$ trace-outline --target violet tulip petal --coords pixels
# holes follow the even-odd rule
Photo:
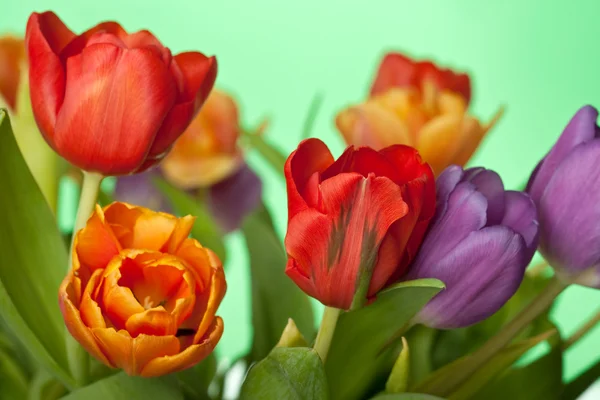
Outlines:
[[[160,191],[155,186],[152,181],[153,177],[161,176],[157,169],[152,169],[143,173],[118,177],[115,188],[114,196],[115,200],[145,207],[158,211],[172,213],[173,210],[168,201]]]
[[[598,265],[600,261],[600,194],[600,169],[597,164],[600,157],[600,140],[595,140],[582,144],[572,150],[570,155],[563,161],[548,183],[539,203],[539,220],[542,227],[540,242],[540,249],[551,265],[567,272],[577,272]]]
[[[448,199],[451,193],[463,177],[464,173],[462,167],[455,165],[451,165],[442,171],[436,180],[436,194],[437,196],[436,215],[443,215],[446,210]]]
[[[415,271],[413,278],[438,278],[446,284],[446,289],[438,294],[417,316],[417,321],[431,327],[447,329],[468,326],[492,315],[513,295],[521,283],[524,273],[523,250],[525,246],[523,238],[507,227],[493,226],[472,233],[443,258],[433,260],[426,257],[416,262],[412,267]],[[447,236],[451,236],[452,230],[449,226]]]
[[[531,180],[528,191],[536,203],[540,200],[545,189],[559,165],[577,145],[587,142],[595,138],[597,135],[596,121],[598,116],[598,111],[593,107],[588,105],[581,108],[577,112],[569,122],[559,139],[545,158],[539,169],[536,173],[535,179]]]
[[[260,202],[262,193],[262,184],[260,179],[253,170],[244,164],[239,171],[230,177],[210,187],[207,201],[211,212],[225,233],[231,232],[240,226],[245,216],[257,207]]]
[[[490,226],[499,224],[505,212],[505,203],[504,186],[502,180],[498,174],[494,171],[481,168],[472,168],[465,170],[463,181],[469,181],[476,186],[477,190],[485,196],[488,202],[487,213],[487,220],[486,225]]]
[[[501,225],[508,226],[523,237],[527,248],[526,257],[530,259],[538,248],[539,225],[537,219],[537,212],[536,207],[529,195],[522,192],[514,191],[505,191],[505,197],[506,205],[504,217],[501,222]]]
[[[474,185],[468,182],[460,182],[450,195],[447,204],[445,213],[436,217],[421,247],[415,263],[420,259],[424,262],[427,260],[440,260],[469,235],[471,232],[479,230],[485,226],[486,220],[487,201],[483,194],[479,193]],[[414,272],[414,266],[408,271],[408,276],[412,276]]]

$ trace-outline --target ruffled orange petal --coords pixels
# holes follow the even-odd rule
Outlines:
[[[135,364],[133,360],[133,354],[132,350],[133,346],[133,340],[127,331],[123,330],[116,331],[114,328],[96,328],[91,330],[100,348],[114,367],[123,369],[128,375],[135,375]]]
[[[168,155],[161,164],[161,168],[166,178],[176,186],[183,189],[191,189],[201,187],[207,187],[215,184],[229,177],[239,170],[243,163],[243,159],[242,152],[239,150],[233,153],[219,153],[207,155],[198,155],[198,157],[190,158],[179,157]]]
[[[59,305],[67,328],[70,334],[91,354],[99,361],[109,366],[114,367],[96,342],[94,336],[85,325],[81,318],[80,312],[73,304],[68,295],[71,274],[70,272],[61,285],[59,292]]]
[[[217,310],[226,292],[226,283],[223,268],[219,265],[214,267],[214,271],[209,290],[209,295],[205,310],[202,314],[202,318],[194,337],[194,344],[197,344],[205,334],[210,325],[213,320]],[[213,256],[216,257],[216,256],[213,252]]]
[[[92,270],[105,268],[112,258],[118,254],[120,250],[120,246],[115,236],[105,221],[104,214],[100,206],[96,205],[95,210],[89,219],[85,227],[76,234],[74,243],[75,255],[79,258],[79,262],[84,266]]]
[[[91,277],[84,291],[79,309],[80,310],[81,318],[85,325],[91,328],[106,328],[106,324],[100,308],[96,301],[91,298],[100,281],[103,271],[101,270],[96,270]]]
[[[463,122],[463,115],[446,114],[434,118],[427,123],[420,131],[416,146],[423,160],[430,164],[436,176],[452,162],[457,151],[461,144],[457,141]]]
[[[152,309],[146,310],[140,313],[132,315],[126,322],[126,330],[130,333],[132,337],[137,337],[142,334],[149,335],[163,336],[166,335],[175,335],[177,331],[176,321],[171,314],[166,311],[163,307],[158,307]]]
[[[179,248],[179,249],[175,255],[185,261],[191,268],[193,272],[201,291],[205,290],[211,279],[211,260],[209,256],[209,250],[205,248],[195,239],[186,239]]]
[[[167,247],[167,252],[171,254],[175,254],[181,245],[184,241],[189,236],[195,221],[196,217],[189,215],[177,219],[175,227],[171,236],[169,239]]]
[[[144,307],[138,301],[129,287],[120,286],[119,281],[121,277],[120,271],[109,265],[104,278],[101,296],[102,296],[103,308],[105,314],[117,328],[123,328],[127,320],[133,315],[139,313],[144,312]],[[136,262],[128,258],[120,259],[110,264],[121,263],[133,263]]]
[[[175,355],[180,352],[180,341],[174,336],[157,336],[141,335],[133,340],[133,359],[135,363],[135,375],[140,375],[144,368],[154,359],[161,357],[166,357]]]
[[[223,322],[220,317],[216,317],[206,335],[203,339],[201,343],[190,346],[182,352],[171,356],[160,357],[152,359],[142,370],[140,375],[144,377],[154,377],[176,372],[191,367],[206,358],[214,349],[221,337],[223,332]]]

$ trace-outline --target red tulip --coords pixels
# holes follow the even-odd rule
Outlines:
[[[287,159],[285,170],[287,184],[289,220],[285,244],[288,255],[287,273],[301,289],[327,306],[347,309],[366,300],[355,296],[372,297],[387,284],[401,277],[416,254],[435,209],[435,185],[432,171],[428,164],[422,162],[416,150],[408,146],[396,145],[377,151],[367,147],[350,147],[336,161],[324,143],[317,139],[307,139]],[[368,284],[367,294],[356,290]]]
[[[388,53],[384,57],[381,63],[371,90],[371,95],[381,94],[392,88],[403,88],[412,87],[423,90],[426,82],[431,82],[440,91],[445,90],[460,94],[469,104],[471,96],[471,90],[470,79],[468,75],[464,73],[460,73],[447,69],[443,69],[429,61],[415,61],[399,53]]]
[[[82,169],[108,175],[121,175],[141,171],[155,164],[164,157],[176,139],[182,134],[202,105],[213,86],[217,68],[216,59],[197,52],[186,52],[174,56],[148,30],[129,34],[116,22],[102,23],[76,37],[53,12],[32,13],[27,25],[26,42],[30,68],[29,72],[32,106],[37,123],[45,139],[61,156]]]

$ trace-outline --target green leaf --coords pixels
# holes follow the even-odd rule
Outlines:
[[[407,329],[411,318],[434,296],[445,286],[437,279],[422,279],[397,284],[379,293],[377,299],[373,304],[357,310],[342,314],[339,319],[325,367],[327,372],[332,398],[345,400],[360,399],[365,397],[376,379],[385,380],[399,352],[398,339],[394,345],[388,345],[393,338],[399,339],[403,331]]]
[[[292,318],[288,318],[288,323],[284,329],[280,339],[276,346],[279,347],[308,347],[309,344],[298,329],[295,323]]]
[[[557,332],[554,328],[546,332],[529,339],[522,340],[509,346],[497,354],[473,374],[453,392],[450,398],[451,400],[470,399],[490,381],[517,361],[523,354],[536,345],[554,336]],[[462,369],[470,363],[469,354],[442,368],[434,373],[427,379],[416,387],[414,391],[439,395],[443,395],[440,391],[445,390],[446,382],[452,379],[454,371]]]
[[[311,137],[315,121],[322,104],[324,96],[320,93],[316,93],[313,98],[310,104],[308,112],[305,120],[303,124],[301,139],[305,139]]]
[[[393,367],[389,377],[386,383],[386,391],[390,393],[401,393],[406,392],[408,386],[410,370],[410,352],[407,340],[402,336],[402,349]]]
[[[178,189],[163,179],[155,178],[153,181],[159,191],[164,194],[171,203],[177,212],[181,215],[191,215],[197,217],[191,232],[192,236],[204,246],[214,251],[224,264],[226,257],[226,252],[223,240],[223,235],[210,213],[203,202]]]
[[[329,398],[326,379],[323,365],[319,356],[313,349],[296,347],[297,348],[275,348],[267,357],[256,364],[251,368],[241,390],[240,400],[306,400],[310,399],[319,400],[325,400]]]
[[[444,400],[442,398],[426,394],[416,393],[403,393],[399,394],[384,394],[371,398],[371,400]]]
[[[58,289],[68,267],[68,262],[66,249],[52,212],[25,163],[16,143],[5,111],[0,110],[0,173],[3,189],[0,193],[0,264],[0,314],[10,328],[37,360],[67,384],[72,384],[68,369],[64,338],[65,330],[64,323],[57,303]]]
[[[106,400],[113,399],[142,400],[183,400],[184,397],[179,388],[176,378],[172,376],[167,376],[160,378],[152,378],[130,377],[123,372],[97,382],[77,390],[62,398],[64,400]]]
[[[270,143],[260,134],[244,131],[243,134],[243,138],[248,144],[252,148],[258,151],[268,164],[283,177],[284,166],[287,158],[282,152]]]
[[[516,400],[558,400],[562,399],[563,386],[562,377],[563,373],[562,368],[562,353],[559,346],[554,346],[548,353],[528,365],[521,367],[514,367],[508,370],[497,379],[487,385],[474,396],[473,399],[489,400],[503,400],[507,399]]]
[[[406,336],[410,347],[410,374],[409,378],[410,386],[413,386],[428,376],[434,369],[432,363],[432,351],[436,337],[439,333],[438,330],[421,325],[419,325],[412,328],[408,331]]]
[[[56,380],[49,374],[42,370],[40,370],[33,378],[29,384],[29,390],[27,398],[29,400],[55,400],[60,398],[66,393],[66,389],[60,382]]]
[[[572,381],[567,384],[564,388],[563,394],[561,400],[575,400],[579,398],[583,392],[584,392],[593,384],[597,381],[600,376],[600,359],[597,362],[585,371]]]
[[[208,393],[208,389],[217,371],[217,360],[214,354],[212,352],[208,357],[198,364],[191,368],[181,371],[176,374],[182,388],[191,398],[198,399],[209,399]]]
[[[250,257],[252,296],[252,320],[254,333],[250,361],[255,361],[264,358],[278,342],[289,318],[293,319],[305,338],[314,338],[315,331],[312,307],[309,299],[284,272],[287,261],[287,256],[279,239],[270,224],[268,213],[264,207],[246,218],[241,229],[245,237]]]
[[[0,349],[0,399],[22,399],[26,398],[28,390],[28,382],[24,372],[17,363],[11,356]]]

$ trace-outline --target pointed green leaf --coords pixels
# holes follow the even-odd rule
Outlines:
[[[399,393],[406,392],[408,386],[410,370],[410,352],[408,343],[405,337],[402,337],[402,349],[394,365],[386,383],[386,391],[390,393]]]
[[[368,392],[375,379],[383,379],[384,382],[399,353],[398,343],[403,330],[407,328],[410,320],[424,305],[444,287],[443,283],[435,279],[422,279],[397,284],[379,293],[377,299],[373,304],[357,310],[342,314],[339,319],[325,367],[327,372],[332,398],[345,400],[362,399]]]
[[[322,105],[324,96],[320,93],[316,93],[311,101],[307,115],[303,125],[301,139],[306,139],[312,136],[313,127],[317,117],[319,111]]]
[[[314,337],[314,320],[312,308],[309,298],[303,293],[285,273],[285,268],[287,261],[287,256],[280,241],[269,222],[269,215],[264,207],[247,217],[242,226],[242,230],[245,237],[250,256],[252,295],[252,319],[254,331],[252,348],[250,357],[252,361],[259,360],[265,357],[278,342],[282,332],[286,326],[289,318],[293,319],[304,336],[308,338]]]
[[[329,398],[325,373],[320,357],[313,349],[296,347],[297,348],[275,348],[267,357],[256,364],[251,368],[241,389],[240,400],[306,400],[310,399],[325,400]]]
[[[68,384],[70,379],[67,373],[68,369],[64,339],[65,327],[58,305],[58,288],[66,272],[68,265],[66,248],[53,215],[28,168],[17,146],[5,111],[0,110],[0,173],[3,189],[0,193],[0,264],[0,314],[10,328],[38,361]]]
[[[151,378],[131,377],[122,372],[89,385],[77,390],[62,398],[62,400],[106,400],[113,399],[142,400],[183,400],[184,397],[174,376],[167,376],[159,378]]]
[[[272,144],[270,143],[260,134],[243,131],[243,138],[248,144],[252,148],[258,151],[259,153],[269,165],[283,177],[284,166],[287,158],[283,153]]]
[[[214,251],[224,264],[226,257],[226,252],[223,240],[223,236],[215,221],[203,202],[194,198],[187,193],[175,187],[163,179],[157,178],[153,180],[156,186],[169,200],[179,215],[191,215],[197,217],[192,230],[192,236],[204,246]]]
[[[292,318],[288,318],[288,323],[285,328],[283,332],[279,341],[276,346],[279,347],[308,347],[309,344],[298,329],[295,323]]]
[[[181,371],[176,374],[182,388],[185,393],[192,398],[197,399],[208,399],[208,388],[216,374],[217,370],[217,360],[213,352],[208,357],[198,364],[191,368]]]
[[[28,390],[28,383],[24,372],[16,361],[8,354],[0,349],[0,399],[22,399],[26,398]]]
[[[369,400],[444,400],[442,398],[426,394],[416,393],[403,393],[399,394],[384,394],[374,397]]]
[[[49,374],[42,370],[34,375],[29,384],[29,389],[27,399],[30,400],[53,400],[58,399],[66,394],[66,388]]]

